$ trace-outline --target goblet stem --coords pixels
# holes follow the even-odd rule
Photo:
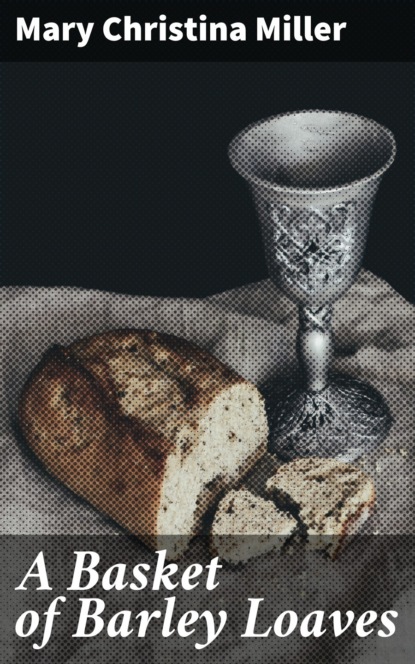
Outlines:
[[[389,410],[381,396],[373,387],[354,378],[343,375],[329,374],[332,351],[331,317],[332,311],[330,306],[315,308],[300,306],[299,311],[299,328],[297,340],[298,357],[305,377],[305,385],[300,385],[298,379],[274,380],[265,391],[271,427],[269,450],[288,460],[306,456],[328,456],[351,462],[363,454],[375,449],[384,439],[389,432],[392,420]]]
[[[320,392],[327,387],[328,381],[328,375],[332,354],[332,341],[331,322],[332,308],[329,306],[324,306],[314,310],[303,306],[299,310],[298,352],[300,363],[306,378],[307,391],[315,393]]]

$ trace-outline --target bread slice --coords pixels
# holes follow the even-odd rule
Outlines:
[[[177,557],[187,548],[191,538],[199,532],[203,516],[220,491],[235,484],[265,452],[268,428],[263,399],[255,386],[239,376],[204,350],[179,338],[144,330],[120,330],[91,337],[64,348],[57,347],[48,352],[27,382],[20,401],[20,423],[27,442],[49,471],[70,488],[155,549],[166,548],[171,559]]]
[[[219,503],[211,529],[211,544],[214,554],[231,563],[245,562],[252,558],[274,550],[279,550],[297,528],[297,522],[289,513],[279,510],[272,500],[266,500],[246,489],[230,490]]]
[[[312,457],[295,460],[282,466],[266,483],[266,488],[278,504],[289,506],[298,517],[307,530],[308,541],[313,547],[326,550],[333,559],[337,557],[347,535],[355,533],[368,518],[375,503],[375,488],[372,479],[358,467],[334,459]]]

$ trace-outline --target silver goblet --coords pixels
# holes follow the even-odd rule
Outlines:
[[[375,448],[387,435],[392,421],[389,410],[381,395],[372,386],[347,376],[328,374],[332,352],[331,305],[353,284],[362,263],[372,206],[382,177],[394,160],[396,149],[393,133],[375,121],[349,113],[326,111],[300,111],[278,115],[252,124],[235,137],[228,148],[232,165],[249,183],[261,225],[268,269],[271,278],[299,307],[298,355],[305,379],[300,383],[276,381],[267,396],[271,428],[270,449],[286,459],[301,456],[331,456],[350,461]]]

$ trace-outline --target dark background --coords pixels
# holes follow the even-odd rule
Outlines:
[[[409,299],[415,300],[413,216],[413,134],[414,104],[412,63],[279,63],[253,62],[73,63],[32,62],[2,64],[2,224],[0,241],[1,284],[70,285],[150,295],[201,296],[265,278],[266,272],[258,226],[246,185],[229,166],[226,147],[236,132],[254,120],[285,111],[308,108],[338,109],[366,115],[388,126],[395,133],[399,152],[395,163],[383,180],[374,209],[364,265],[383,277]]]

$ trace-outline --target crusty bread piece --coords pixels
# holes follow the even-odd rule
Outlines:
[[[289,536],[293,534],[297,527],[297,522],[289,513],[279,510],[272,500],[266,500],[246,489],[230,490],[219,503],[211,529],[211,544],[214,554],[231,563],[245,562],[252,558],[274,550],[280,549]]]
[[[266,483],[267,490],[280,505],[288,505],[293,509],[307,530],[308,540],[313,547],[326,550],[333,559],[337,557],[346,536],[355,533],[369,516],[374,505],[376,496],[374,484],[370,477],[358,467],[334,459],[313,457],[295,460],[282,466]]]
[[[27,442],[49,471],[74,491],[154,548],[167,548],[170,558],[178,557],[187,547],[191,538],[199,532],[202,518],[220,491],[238,481],[265,452],[268,428],[263,399],[255,386],[239,376],[207,352],[179,338],[143,330],[120,330],[91,337],[64,348],[57,347],[48,352],[28,380],[20,401],[20,423]]]

